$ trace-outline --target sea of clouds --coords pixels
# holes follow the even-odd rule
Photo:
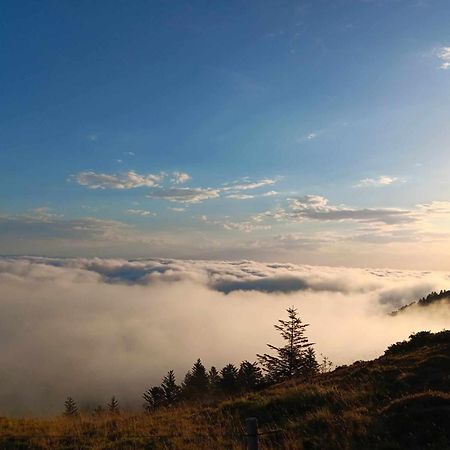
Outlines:
[[[59,413],[66,396],[71,395],[83,406],[103,404],[115,394],[123,406],[140,407],[142,391],[157,383],[169,369],[174,369],[180,382],[197,357],[201,358],[207,367],[215,364],[219,369],[227,363],[256,359],[256,353],[264,352],[266,343],[281,343],[273,326],[277,319],[285,317],[285,307],[295,305],[305,323],[309,323],[308,335],[315,344],[316,352],[328,356],[336,365],[379,356],[388,345],[420,330],[441,330],[450,326],[450,308],[434,307],[417,309],[392,317],[388,313],[435,290],[450,288],[449,273],[366,269],[261,263],[250,261],[229,261],[88,259],[77,258],[67,259],[26,257],[0,259],[0,415]]]

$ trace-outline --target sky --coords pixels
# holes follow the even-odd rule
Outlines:
[[[88,257],[242,259],[366,267],[387,267],[430,270],[450,270],[450,30],[450,2],[444,0],[202,1],[22,1],[3,1],[0,6],[0,200],[0,254]]]

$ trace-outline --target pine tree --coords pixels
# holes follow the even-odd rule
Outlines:
[[[255,390],[262,385],[263,377],[261,369],[257,365],[256,363],[252,363],[248,361],[243,361],[240,366],[238,374],[238,380],[240,389],[246,392]]]
[[[111,399],[111,401],[107,404],[108,410],[111,413],[115,414],[119,413],[120,409],[119,407],[119,403],[115,396],[114,395]]]
[[[236,367],[232,364],[227,364],[221,371],[221,380],[220,385],[223,392],[228,395],[236,393],[239,389],[238,378],[238,371]]]
[[[149,412],[160,407],[164,405],[166,400],[164,391],[163,387],[155,386],[143,393],[143,397],[145,402],[143,406],[145,410]]]
[[[74,416],[78,415],[79,411],[78,412],[78,407],[76,403],[73,399],[73,398],[69,396],[65,401],[64,404],[65,409],[64,411],[64,415],[73,417]]]
[[[166,376],[164,377],[162,382],[161,387],[164,393],[164,397],[166,405],[171,405],[177,401],[180,393],[180,387],[176,383],[175,375],[173,370],[170,370]]]
[[[269,344],[266,345],[276,352],[276,356],[270,355],[266,353],[262,355],[258,354],[258,358],[266,373],[268,381],[273,382],[278,382],[304,375],[303,374],[306,350],[313,345],[305,335],[305,329],[309,324],[303,324],[294,307],[287,308],[287,311],[289,320],[279,320],[279,325],[275,325],[275,329],[279,331],[282,337],[286,342],[285,346],[279,347]]]
[[[220,390],[220,386],[221,378],[219,373],[216,368],[216,367],[212,366],[208,374],[209,386],[210,392],[213,396],[218,394]]]
[[[303,376],[307,378],[311,377],[319,373],[320,366],[317,361],[314,349],[311,346],[306,349],[303,360],[303,366],[301,370]]]
[[[208,394],[209,388],[209,380],[207,372],[205,368],[200,359],[198,359],[191,369],[186,375],[184,380],[182,389],[183,393],[183,397],[187,399],[201,399],[205,398]]]

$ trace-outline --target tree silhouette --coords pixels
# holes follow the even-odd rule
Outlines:
[[[177,401],[180,393],[180,387],[176,383],[175,375],[173,370],[170,370],[166,376],[164,377],[162,382],[161,387],[164,393],[164,397],[166,405],[171,405]]]
[[[278,320],[279,324],[274,326],[280,333],[286,344],[280,348],[270,344],[266,345],[276,352],[276,356],[268,354],[257,354],[258,358],[266,373],[267,377],[270,382],[279,382],[288,379],[301,376],[305,374],[305,358],[306,350],[313,345],[305,335],[305,329],[309,324],[303,324],[295,308],[291,307],[287,309],[288,316],[288,320]]]
[[[213,395],[217,395],[220,391],[220,387],[221,379],[220,375],[216,367],[212,366],[210,369],[208,374],[209,386],[210,393]]]
[[[209,387],[209,380],[207,372],[205,368],[200,359],[198,359],[195,363],[190,371],[186,375],[183,384],[183,394],[184,398],[189,399],[201,399],[208,395]]]
[[[64,404],[65,409],[64,411],[64,415],[69,416],[75,416],[79,413],[77,404],[76,403],[73,399],[73,398],[69,396],[65,401]]]
[[[119,405],[119,403],[115,396],[114,395],[111,399],[111,401],[107,404],[108,410],[111,413],[117,414],[120,410]]]
[[[145,410],[149,412],[165,404],[165,396],[164,389],[158,386],[154,386],[142,394],[145,402],[143,406]]]
[[[232,364],[227,364],[221,371],[221,381],[220,383],[222,391],[227,394],[231,394],[235,393],[239,390],[238,377],[238,371],[236,367]]]
[[[261,386],[263,379],[262,371],[257,365],[256,363],[252,363],[248,361],[243,361],[240,366],[238,373],[238,381],[240,389],[247,392],[254,390]]]

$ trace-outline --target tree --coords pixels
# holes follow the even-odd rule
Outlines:
[[[305,335],[305,329],[310,324],[304,324],[298,315],[297,310],[293,307],[287,308],[288,320],[278,320],[279,324],[274,326],[280,333],[286,344],[280,348],[270,344],[266,345],[276,352],[276,356],[271,355],[266,353],[257,355],[260,363],[263,367],[267,377],[270,382],[278,382],[304,375],[305,364],[305,356],[307,349],[313,345]]]
[[[239,390],[238,377],[238,371],[236,367],[232,364],[227,364],[221,371],[221,378],[220,385],[223,392],[227,394],[231,394],[235,393]]]
[[[165,396],[164,389],[158,386],[154,386],[142,394],[145,402],[143,406],[146,411],[149,412],[165,404]]]
[[[210,392],[212,395],[216,395],[220,390],[220,386],[221,378],[219,373],[215,366],[212,366],[208,374],[209,388]]]
[[[201,399],[208,395],[209,387],[209,380],[208,375],[206,369],[199,358],[195,363],[190,371],[186,375],[184,380],[182,389],[183,391],[183,396],[188,399]]]
[[[238,373],[238,382],[241,390],[248,392],[257,389],[262,384],[263,378],[262,371],[257,365],[257,363],[252,363],[248,361],[243,361],[240,366]]]
[[[78,412],[78,407],[76,403],[73,399],[73,398],[69,396],[65,401],[64,404],[65,409],[64,411],[64,415],[72,417],[78,415],[79,411]]]
[[[120,409],[119,407],[119,403],[115,396],[114,395],[111,399],[111,401],[107,404],[108,410],[111,413],[115,414],[119,413]]]
[[[312,346],[311,346],[306,349],[303,360],[303,366],[301,371],[303,376],[308,378],[313,376],[319,373],[320,369],[319,363],[317,361],[316,357],[315,352]]]
[[[171,405],[177,401],[180,393],[180,387],[176,383],[175,375],[173,370],[170,370],[166,376],[164,377],[162,382],[161,387],[164,393],[164,397],[166,405]]]

